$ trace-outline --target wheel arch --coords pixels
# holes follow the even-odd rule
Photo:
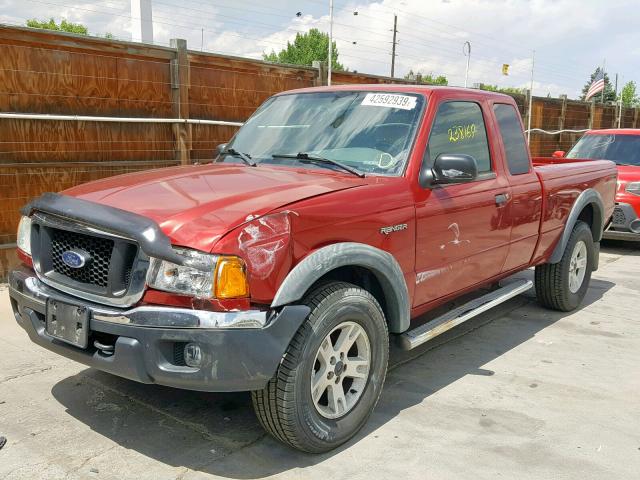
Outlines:
[[[315,284],[324,279],[332,279],[354,283],[368,290],[377,299],[384,311],[390,333],[400,333],[409,329],[410,315],[410,305],[407,286],[400,265],[390,253],[369,245],[351,242],[344,242],[323,247],[310,254],[292,269],[278,289],[271,306],[279,307],[299,301]]]
[[[593,237],[594,243],[598,243],[602,238],[604,227],[604,214],[605,210],[603,201],[601,196],[595,189],[586,189],[577,198],[567,218],[564,229],[558,242],[550,258],[549,263],[559,263],[561,259],[575,225],[579,221],[583,221],[589,225]]]

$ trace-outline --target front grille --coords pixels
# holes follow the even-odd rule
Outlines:
[[[140,257],[138,245],[133,241],[92,227],[88,227],[60,217],[38,213],[32,218],[32,252],[35,269],[42,280],[63,291],[95,302],[116,305],[130,305],[139,300],[144,290],[144,281],[148,264],[144,257]],[[77,253],[85,259],[85,264],[76,269],[63,261],[63,254],[70,251]]]
[[[615,225],[625,225],[626,223],[626,217],[624,212],[623,209],[618,206],[617,208],[616,206],[613,213],[612,222]]]
[[[51,255],[53,270],[58,273],[81,283],[107,288],[109,280],[109,271],[114,245],[114,241],[110,239],[82,234],[58,229],[51,229]],[[74,249],[79,249],[88,253],[91,259],[86,265],[80,268],[71,268],[62,261],[62,253]]]

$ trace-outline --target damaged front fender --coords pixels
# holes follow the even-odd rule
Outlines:
[[[285,211],[254,218],[248,218],[248,222],[240,226],[223,238],[215,247],[216,253],[228,253],[240,256],[245,262],[247,266],[252,302],[269,304],[277,288],[282,282],[291,268],[292,264],[292,237],[291,220],[296,214],[291,211]]]

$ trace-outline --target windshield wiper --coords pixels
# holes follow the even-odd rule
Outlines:
[[[348,172],[361,178],[365,178],[365,173],[353,167],[351,167],[338,161],[302,152],[295,154],[272,154],[272,158],[278,158],[297,159],[304,163],[312,163],[322,165],[331,165],[336,166]]]
[[[613,162],[617,165],[626,166],[637,166],[630,163],[628,163],[617,161]]]
[[[223,155],[229,155],[240,158],[245,164],[252,167],[256,167],[257,163],[251,159],[251,155],[236,150],[232,148],[229,148],[220,153]]]

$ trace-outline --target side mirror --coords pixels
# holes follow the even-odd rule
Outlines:
[[[226,148],[228,144],[224,143],[223,144],[219,144],[215,149],[214,154],[214,163],[216,160]]]
[[[565,156],[566,152],[564,151],[554,151],[552,155],[553,158],[562,158]]]
[[[440,154],[436,159],[431,170],[431,175],[420,175],[426,179],[431,176],[431,184],[448,184],[468,182],[476,179],[478,175],[478,169],[476,159],[470,155],[460,154]]]

